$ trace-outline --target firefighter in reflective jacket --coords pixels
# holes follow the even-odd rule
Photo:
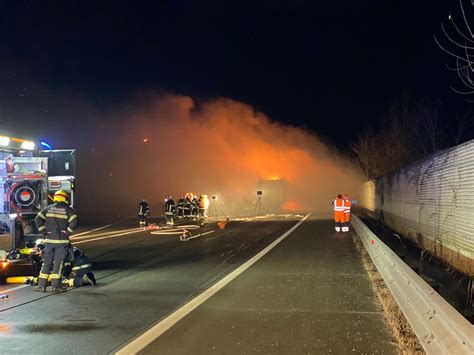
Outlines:
[[[175,203],[173,199],[172,200],[172,195],[170,195],[165,198],[165,209],[164,213],[166,224],[171,225],[175,224],[174,223],[173,217],[175,213]]]
[[[341,194],[339,194],[333,203],[334,214],[335,228],[336,232],[340,232],[342,227],[345,225],[344,203],[344,202],[343,198]]]
[[[345,220],[345,224],[342,228],[343,233],[344,232],[348,232],[349,230],[349,225],[351,214],[351,201],[348,195],[349,194],[344,194],[343,199],[344,197],[344,210]]]
[[[141,199],[143,200],[138,204],[138,216],[139,224],[142,228],[143,227],[146,225],[146,217],[150,215],[150,211],[149,206],[146,200],[145,199]]]
[[[68,205],[68,194],[64,191],[60,190],[55,193],[53,199],[54,203],[46,207],[38,213],[35,222],[38,229],[45,237],[45,245],[43,253],[43,264],[39,274],[37,291],[45,292],[48,278],[51,273],[51,286],[54,293],[65,291],[61,284],[61,277],[64,261],[68,252],[68,248],[70,244],[69,237],[76,227],[78,219],[77,215],[73,209]]]
[[[69,258],[65,263],[64,278],[63,285],[70,287],[79,287],[89,285],[95,286],[96,284],[95,276],[92,272],[92,264],[89,258],[85,255],[83,251],[76,247],[73,247],[70,252]]]
[[[199,198],[199,216],[203,218],[207,218],[207,214],[209,206],[209,199],[207,195],[203,194],[201,194]]]

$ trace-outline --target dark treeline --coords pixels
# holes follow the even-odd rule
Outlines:
[[[426,157],[440,150],[457,145],[474,137],[474,116],[472,111],[468,109],[461,114],[455,114],[444,111],[442,102],[427,99],[417,101],[405,96],[394,100],[388,112],[383,119],[379,127],[366,130],[352,147],[355,158],[358,164],[367,178],[372,179],[391,173],[415,161]]]

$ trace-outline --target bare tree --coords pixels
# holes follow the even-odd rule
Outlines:
[[[456,116],[456,123],[455,130],[451,133],[452,137],[453,144],[458,145],[462,143],[465,139],[471,137],[472,132],[471,132],[474,127],[474,121],[473,116],[474,116],[472,111],[468,110],[464,114],[460,116]]]
[[[399,169],[417,159],[419,155],[415,148],[416,136],[417,116],[416,105],[407,96],[403,96],[401,99],[397,99],[393,102],[389,112],[383,119],[379,128],[375,133],[369,131],[360,136],[357,142],[353,145],[352,149],[362,170],[368,179],[372,179],[389,173]]]
[[[374,161],[375,157],[374,144],[374,135],[371,131],[367,131],[362,135],[360,136],[357,142],[353,145],[352,149],[356,157],[357,162],[359,166],[364,174],[368,179],[372,179],[378,176],[375,172],[375,166]]]
[[[420,155],[422,156],[426,156],[435,152],[441,147],[443,139],[441,121],[439,113],[441,104],[440,100],[433,101],[426,99],[418,104],[417,126],[416,133],[416,145]]]
[[[440,41],[435,34],[434,39],[440,48],[451,56],[454,64],[448,64],[447,68],[457,73],[458,77],[463,88],[459,88],[451,86],[452,90],[459,94],[468,96],[474,94],[474,34],[472,30],[472,17],[466,9],[463,0],[459,0],[460,13],[455,16],[450,13],[448,17],[449,24],[446,26],[441,22],[442,38],[444,39]],[[471,0],[471,7],[474,7],[474,1]]]
[[[464,115],[456,117],[454,124],[452,116],[443,117],[441,107],[441,101],[427,99],[417,102],[407,96],[403,96],[394,100],[388,112],[381,121],[379,126],[375,131],[369,130],[359,136],[357,142],[351,147],[357,163],[366,177],[370,180],[386,175],[403,168],[417,160],[424,158],[442,149],[457,145],[470,138],[474,132],[474,121],[472,111],[467,111]]]

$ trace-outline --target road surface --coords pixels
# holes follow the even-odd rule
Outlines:
[[[381,310],[350,235],[333,233],[332,222],[310,217],[289,234],[289,230],[302,220],[302,216],[282,216],[247,220],[233,221],[223,231],[212,225],[191,232],[203,236],[183,242],[176,236],[155,235],[123,223],[78,236],[73,241],[92,258],[98,282],[97,287],[84,287],[56,295],[35,293],[30,286],[0,285],[0,293],[9,293],[9,301],[0,303],[0,352],[16,353],[27,352],[58,354],[67,352],[104,354],[126,349],[135,338],[140,342],[146,330],[160,328],[160,321],[179,312],[185,304],[237,271],[249,260],[276,241],[281,241],[247,269],[182,318],[177,318],[173,326],[156,339],[150,335],[140,347],[142,353],[187,353],[191,354],[226,353],[289,353],[396,352]]]

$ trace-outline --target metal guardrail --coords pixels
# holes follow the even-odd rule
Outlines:
[[[408,321],[427,354],[474,354],[474,327],[431,287],[408,266],[365,225],[357,216],[353,215],[351,223],[363,243],[376,267]]]

